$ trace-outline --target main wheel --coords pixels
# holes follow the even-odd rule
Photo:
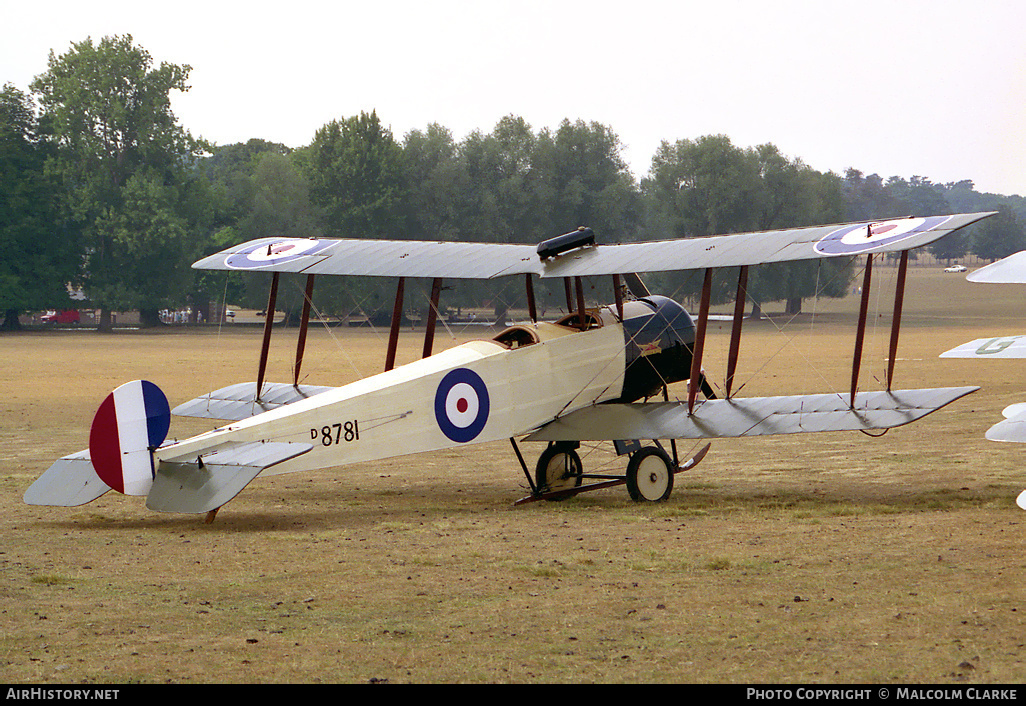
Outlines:
[[[666,499],[670,496],[673,486],[674,475],[671,470],[671,461],[667,454],[660,448],[656,446],[647,446],[632,454],[626,472],[627,488],[632,501],[661,501]]]
[[[574,449],[555,444],[546,449],[539,457],[536,468],[536,485],[539,492],[543,493],[569,489],[580,486],[582,482],[582,465],[580,457]],[[562,498],[551,498],[551,500],[558,500]]]

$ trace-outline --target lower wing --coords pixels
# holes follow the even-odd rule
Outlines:
[[[686,404],[674,402],[615,404],[600,404],[578,410],[554,420],[527,437],[527,441],[718,438],[833,431],[885,429],[910,423],[980,388],[974,386],[857,393],[853,406],[848,397],[835,393],[794,396],[706,400],[689,415]]]

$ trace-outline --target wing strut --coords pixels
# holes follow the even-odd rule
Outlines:
[[[434,278],[432,284],[431,296],[429,306],[422,358],[428,358],[432,353],[433,341],[436,324],[440,294],[442,287],[442,278]]]
[[[256,395],[256,400],[260,400],[261,391],[266,370],[269,348],[270,337],[273,324],[279,278],[279,272],[274,272],[268,298],[268,302],[265,314],[265,323],[260,357],[258,371],[258,375]]]
[[[582,331],[587,329],[588,327],[585,311],[585,306],[584,299],[582,278],[578,276],[574,278],[578,312],[579,326]]]
[[[398,342],[399,329],[401,321],[404,293],[404,289],[405,277],[399,277],[397,287],[391,320],[390,331],[385,367],[385,372],[394,368]]]
[[[712,276],[713,268],[706,268],[705,273],[696,333],[695,345],[692,357],[691,375],[688,390],[688,411],[690,415],[693,411],[694,404],[700,384],[702,373],[701,361],[703,352],[711,295]]]
[[[525,275],[526,281],[526,293],[530,317],[533,322],[537,324],[537,312],[532,277],[533,276],[529,273]]]
[[[726,397],[730,399],[739,353],[739,348],[746,297],[746,292],[748,276],[748,266],[742,266],[740,269],[735,304],[730,345],[728,356],[725,386],[726,390]]]
[[[851,387],[850,406],[854,408],[856,394],[861,362],[862,352],[867,319],[871,280],[873,254],[868,254],[867,257],[863,283],[859,318],[857,328],[851,379]]]
[[[618,316],[621,322],[623,321],[623,295],[620,277],[620,274],[613,274],[613,286],[614,290],[616,307]]]
[[[299,335],[297,343],[296,358],[294,369],[294,386],[298,387],[299,383],[300,373],[305,347],[312,301],[313,288],[315,275],[309,274],[307,278],[301,322]]]
[[[887,378],[887,390],[891,391],[893,374],[896,359],[905,284],[908,261],[908,249],[901,252],[897,278],[890,344]]]

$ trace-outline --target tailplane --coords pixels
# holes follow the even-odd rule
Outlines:
[[[122,385],[108,395],[97,411],[90,430],[89,448],[58,460],[25,492],[24,501],[31,505],[76,506],[90,502],[112,489],[127,495],[144,496],[148,494],[155,475],[153,451],[165,441],[170,425],[170,407],[164,394],[154,383],[138,380]]]

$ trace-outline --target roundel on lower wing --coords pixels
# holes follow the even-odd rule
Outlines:
[[[460,443],[465,443],[473,440],[483,431],[489,416],[489,397],[486,385],[478,374],[466,368],[458,368],[447,373],[440,382],[436,391],[434,407],[438,426],[448,439]]]
[[[938,227],[948,220],[951,216],[936,216],[924,218],[908,218],[844,226],[830,233],[815,244],[815,251],[827,255],[855,255],[886,245],[892,244]]]
[[[151,450],[163,444],[169,430],[171,415],[167,398],[157,386],[149,381],[137,380],[121,386],[108,395],[95,414],[90,431],[89,449],[91,463],[99,478],[114,490],[129,495],[144,495],[148,493],[154,474]]]
[[[235,269],[256,269],[286,264],[302,257],[316,255],[333,245],[334,241],[324,240],[293,238],[284,238],[279,240],[265,240],[258,243],[249,245],[242,249],[227,256],[225,260],[226,266]]]

